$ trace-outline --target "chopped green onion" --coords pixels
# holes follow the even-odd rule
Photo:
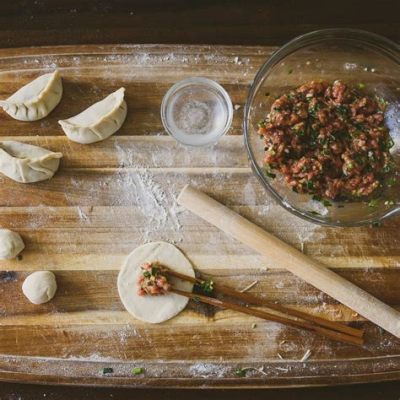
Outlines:
[[[368,202],[368,206],[371,207],[377,207],[379,203],[379,199],[372,199]]]
[[[379,96],[378,101],[381,105],[385,105],[387,104],[386,100],[382,97],[380,97]]]
[[[392,168],[393,167],[389,164],[386,164],[382,169],[383,173],[387,173],[391,172]]]
[[[144,368],[140,367],[134,367],[131,372],[132,372],[133,375],[139,375],[144,373]]]
[[[363,83],[358,83],[357,87],[360,89],[364,89],[365,88],[365,84]]]
[[[236,373],[234,374],[240,377],[242,377],[246,376],[246,369],[244,369],[240,367],[236,369],[235,369],[234,373]]]
[[[385,146],[387,150],[388,148],[388,150],[394,146],[394,142],[392,138],[389,138],[386,143]]]
[[[346,116],[348,113],[348,108],[347,110],[346,106],[342,105],[339,105],[336,107],[338,111],[342,116]]]
[[[322,199],[322,203],[325,207],[329,207],[332,206],[332,203],[329,201],[324,199],[323,201]]]
[[[103,376],[105,374],[110,374],[114,372],[113,370],[114,369],[110,367],[106,367],[102,369]]]
[[[266,171],[265,174],[269,177],[273,179],[276,178],[276,174],[272,173],[273,172]]]
[[[288,74],[292,74],[293,73],[293,69],[289,69],[288,72]]]
[[[202,282],[202,283],[198,285],[201,288],[204,293],[209,294],[213,292],[214,288],[214,284],[213,280],[209,279]]]

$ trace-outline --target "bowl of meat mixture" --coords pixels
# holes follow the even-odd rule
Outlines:
[[[301,217],[313,222],[335,226],[379,225],[383,219],[400,214],[400,49],[398,45],[380,36],[359,30],[331,29],[310,33],[296,38],[275,52],[264,64],[259,71],[250,90],[245,109],[244,131],[246,145],[253,170],[265,188],[284,208]]]

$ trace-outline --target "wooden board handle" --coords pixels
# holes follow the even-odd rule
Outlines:
[[[231,236],[255,250],[267,258],[269,263],[288,270],[320,290],[354,310],[361,315],[400,339],[400,313],[334,272],[321,263],[313,260],[291,246],[282,241],[205,194],[187,185],[182,191],[177,199],[178,203]]]

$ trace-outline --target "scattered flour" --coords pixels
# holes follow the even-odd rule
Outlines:
[[[67,358],[68,360],[77,361],[88,361],[105,362],[109,362],[118,361],[112,357],[106,356],[108,357],[101,356],[100,354],[96,353],[92,353],[91,355],[87,356],[70,356]]]
[[[77,208],[77,210],[80,220],[85,221],[89,221],[89,217],[88,216],[79,205]]]
[[[116,143],[115,147],[117,152],[120,168],[116,171],[115,176],[118,185],[121,189],[120,196],[113,205],[124,204],[131,203],[140,206],[140,211],[148,222],[144,228],[142,233],[144,241],[149,241],[153,240],[153,234],[162,231],[170,231],[179,232],[182,227],[179,218],[179,214],[183,212],[183,209],[176,205],[176,193],[173,185],[167,185],[165,189],[156,181],[154,174],[150,171],[149,166],[144,163],[138,164],[132,149],[125,150],[122,146]],[[182,241],[184,236],[180,235],[175,241]],[[163,239],[168,240],[173,235],[169,235]]]
[[[213,377],[222,377],[226,375],[227,373],[231,368],[232,367],[217,364],[205,363],[200,363],[192,365],[189,369],[189,372],[195,376],[199,376],[204,378]]]

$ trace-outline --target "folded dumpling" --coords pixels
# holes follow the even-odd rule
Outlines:
[[[50,179],[58,169],[62,153],[49,151],[49,150],[36,146],[15,141],[0,141],[0,172],[12,179],[18,182],[25,183],[31,183],[40,181]]]
[[[127,105],[124,99],[124,94],[125,88],[120,88],[102,100],[94,104],[79,114],[68,119],[59,121],[65,133],[70,140],[83,144],[88,144],[100,141],[109,137],[121,128],[127,114]]]
[[[21,121],[35,121],[45,117],[57,106],[61,99],[63,91],[61,77],[57,70],[55,72],[42,75],[20,89],[6,100],[0,100],[0,106],[12,117]]]

